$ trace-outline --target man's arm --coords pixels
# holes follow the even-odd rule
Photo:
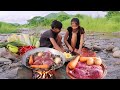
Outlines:
[[[59,46],[54,39],[55,38],[50,38],[50,40],[54,48],[59,51],[64,52]]]

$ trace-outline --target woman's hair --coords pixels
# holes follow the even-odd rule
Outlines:
[[[78,18],[73,18],[71,21],[71,23],[74,22],[78,25],[80,24],[80,22]]]
[[[52,30],[54,28],[56,28],[61,29],[62,27],[62,23],[60,21],[54,20],[51,25]]]

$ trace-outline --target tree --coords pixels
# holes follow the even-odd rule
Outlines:
[[[76,13],[75,17],[83,19],[84,18],[83,15],[77,14]]]
[[[28,23],[34,25],[39,25],[40,23],[44,21],[44,17],[38,16],[34,17],[32,19],[28,20]]]
[[[107,11],[107,14],[104,16],[109,19],[110,18],[113,16],[115,16],[120,15],[120,12],[118,11]]]
[[[70,18],[68,15],[59,15],[57,18],[57,20],[61,21],[61,22]]]

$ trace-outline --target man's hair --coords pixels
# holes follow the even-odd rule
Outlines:
[[[71,23],[74,22],[78,25],[80,24],[80,22],[78,18],[73,18],[71,21]]]
[[[51,25],[52,30],[54,28],[56,28],[61,29],[62,27],[62,23],[60,21],[54,20]]]

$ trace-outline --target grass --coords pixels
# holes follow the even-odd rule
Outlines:
[[[87,18],[82,18],[84,19],[79,18],[81,26],[85,28],[84,29],[87,31],[96,32],[115,32],[120,31],[120,27],[118,26],[120,26],[120,22],[116,22],[112,20],[108,20],[105,18],[96,18],[94,19],[90,17],[85,17]],[[71,19],[61,22],[63,23],[63,28],[66,29],[69,25],[70,27],[70,21]]]
[[[107,32],[111,33],[112,32],[116,32],[120,31],[120,26],[119,28],[120,24],[120,16],[113,17],[108,20],[107,18],[93,18],[89,16],[84,16],[81,18],[79,18],[81,26],[84,27],[85,31],[88,32]],[[50,27],[50,25],[44,26],[38,25],[40,26],[32,25],[26,25],[28,24],[22,25],[17,27],[10,24],[5,23],[1,22],[0,23],[0,33],[12,33],[16,32],[18,28],[33,28],[31,29],[36,28],[40,29],[39,28],[39,27],[42,28],[40,27],[45,28],[42,30],[46,29],[49,29]],[[70,22],[72,18],[68,19],[62,22],[63,25],[63,29],[66,30],[69,25],[70,27]]]
[[[15,33],[17,31],[17,27],[10,24],[4,23],[5,22],[0,22],[0,33]]]

